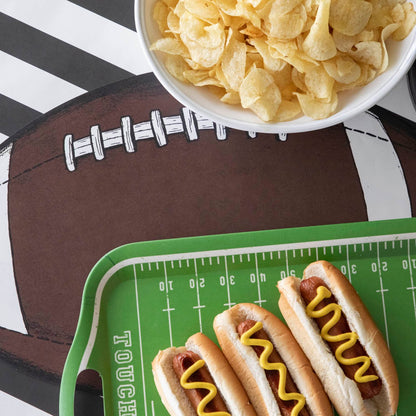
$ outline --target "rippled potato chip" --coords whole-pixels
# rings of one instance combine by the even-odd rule
[[[251,110],[263,121],[289,121],[303,114],[314,119],[327,118],[337,110],[339,92],[365,85],[386,70],[389,61],[386,40],[399,41],[407,37],[416,25],[416,15],[412,3],[405,0],[160,0],[155,4],[153,15],[162,37],[151,45],[151,49],[163,53],[167,70],[177,79],[214,92],[222,102]]]
[[[239,91],[242,107],[251,109],[256,114],[264,121],[271,121],[276,117],[281,101],[281,94],[279,89],[275,83],[272,75],[264,69],[253,67],[248,73],[241,84]]]

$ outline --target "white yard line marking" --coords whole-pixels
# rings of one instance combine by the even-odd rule
[[[346,254],[347,266],[348,274],[348,278],[351,284],[352,281],[351,272],[350,264],[349,253],[349,247],[347,244],[346,249]]]
[[[198,316],[199,322],[200,332],[203,332],[202,325],[202,316],[201,309],[206,307],[204,306],[206,305],[201,305],[200,303],[199,284],[200,286],[199,280],[197,266],[196,259],[194,259],[195,279],[196,290],[197,298],[197,306],[192,307],[198,310]]]
[[[285,252],[286,269],[286,276],[289,276],[290,272],[289,271],[288,253],[287,249]]]
[[[267,301],[262,299],[261,292],[260,278],[258,264],[257,253],[255,256],[255,264],[256,280],[258,296],[258,300],[254,302],[260,306]]]
[[[379,250],[379,243],[378,241],[376,245],[377,253],[377,262],[379,275],[380,287],[380,289],[376,291],[381,294],[382,302],[383,313],[385,328],[386,340],[388,347],[389,345],[389,337],[388,328],[387,317],[384,293],[389,291],[388,289],[384,289],[383,285],[383,281],[382,277]]]
[[[163,262],[164,266],[165,287],[167,306],[167,308],[162,310],[168,313],[168,319],[169,333],[170,345],[172,348],[173,344],[172,328],[171,317],[171,312],[175,310],[175,308],[171,308],[170,305],[168,289],[168,282],[167,273],[166,262]]]
[[[409,268],[411,286],[407,289],[412,291],[412,297],[414,310],[415,318],[416,321],[416,299],[415,292],[416,288],[414,284],[413,274],[411,257],[410,254],[410,240],[408,240],[407,243],[408,243],[407,252],[407,256]]]
[[[236,304],[232,302],[231,303],[230,285],[229,281],[228,268],[227,260],[226,256],[224,256],[225,268],[225,272],[226,276],[225,276],[227,292],[227,298],[228,302],[223,305],[226,306],[229,308],[230,308]]]
[[[147,416],[147,400],[146,389],[145,376],[144,372],[145,366],[143,352],[142,342],[141,327],[140,314],[139,303],[138,280],[136,272],[136,266],[134,265],[133,267],[135,286],[136,305],[136,309],[138,324],[139,346],[140,356],[141,368],[142,386],[143,398],[144,404],[145,416]]]

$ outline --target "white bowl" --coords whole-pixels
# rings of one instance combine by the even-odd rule
[[[150,51],[150,45],[161,37],[158,27],[153,18],[153,7],[157,0],[135,0],[135,20],[137,33],[147,58],[155,75],[168,92],[176,99],[191,110],[219,124],[240,130],[267,133],[292,133],[310,131],[325,128],[342,122],[372,107],[392,89],[408,71],[416,57],[416,28],[411,32],[407,38],[400,42],[388,41],[389,65],[386,71],[366,86],[339,93],[339,102],[337,112],[328,118],[321,120],[314,120],[304,116],[285,122],[263,122],[252,112],[237,106],[233,106],[223,103],[206,89],[183,83],[172,76],[166,69],[163,63],[163,53]],[[411,1],[416,7],[416,0]]]

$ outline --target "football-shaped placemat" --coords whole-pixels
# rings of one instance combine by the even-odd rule
[[[269,135],[234,130],[218,125],[186,109],[165,91],[152,75],[148,74],[129,79],[83,96],[49,113],[14,136],[3,146],[2,159],[7,161],[8,176],[1,184],[3,194],[7,195],[7,221],[9,235],[0,237],[10,240],[10,263],[6,278],[14,282],[24,328],[0,327],[1,354],[14,362],[59,379],[76,327],[85,279],[93,266],[106,252],[126,243],[158,239],[362,221],[368,220],[364,185],[353,156],[348,136],[351,126],[337,125],[328,129],[301,134]],[[416,203],[416,134],[388,117],[381,121],[400,162],[411,205]],[[387,140],[380,135],[354,129],[370,140]]]

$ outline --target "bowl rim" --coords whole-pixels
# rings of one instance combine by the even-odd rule
[[[183,93],[181,89],[176,87],[181,81],[174,79],[157,57],[155,53],[150,50],[150,41],[146,29],[145,14],[141,10],[146,0],[134,0],[134,16],[136,32],[142,47],[142,50],[154,74],[158,80],[167,91],[171,95],[183,105],[187,107],[194,112],[209,119],[215,123],[234,129],[259,133],[281,134],[294,133],[300,133],[322,129],[344,122],[363,112],[367,111],[390,92],[406,74],[412,65],[416,60],[416,27],[413,28],[409,35],[415,38],[413,43],[402,61],[397,65],[397,69],[375,93],[368,96],[347,112],[341,110],[324,119],[316,120],[308,118],[306,122],[296,123],[296,120],[300,120],[305,116],[285,122],[262,122],[242,121],[228,118],[201,105],[196,101]],[[410,0],[415,6],[416,0]]]

